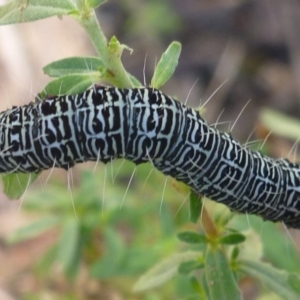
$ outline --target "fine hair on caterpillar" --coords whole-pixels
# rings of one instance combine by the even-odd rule
[[[152,165],[163,173],[185,183],[195,192],[226,205],[233,210],[242,213],[259,215],[270,221],[281,221],[289,227],[300,228],[300,184],[299,180],[300,166],[285,159],[273,159],[251,150],[238,143],[230,134],[222,132],[211,126],[200,116],[199,112],[152,88],[141,88],[123,89],[111,87],[94,86],[83,93],[74,95],[48,97],[45,101],[12,108],[0,113],[0,172],[5,173],[19,172],[28,173],[37,172],[54,167],[68,170],[78,163],[88,161],[100,161],[106,163],[117,158],[124,158],[138,164],[150,161]]]

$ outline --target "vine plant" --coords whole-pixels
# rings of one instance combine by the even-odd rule
[[[191,295],[186,295],[186,299],[228,299],[233,300],[242,298],[239,282],[246,276],[254,277],[260,281],[272,291],[284,299],[300,299],[299,263],[295,249],[276,228],[272,223],[264,226],[265,235],[262,239],[265,252],[271,256],[275,262],[276,267],[262,261],[262,253],[256,255],[250,251],[252,246],[251,234],[238,231],[237,223],[230,213],[222,208],[216,210],[221,212],[214,217],[210,214],[209,209],[202,206],[202,202],[199,196],[191,193],[189,198],[190,202],[190,222],[202,226],[194,225],[195,231],[183,231],[178,234],[178,239],[183,242],[182,251],[170,255],[162,261],[156,264],[138,280],[133,288],[135,292],[143,292],[150,289],[154,289],[180,274],[189,279],[191,288]],[[38,102],[47,95],[56,95],[77,94],[84,91],[96,82],[102,82],[116,87],[125,88],[141,87],[142,85],[137,79],[126,71],[121,60],[123,50],[133,51],[128,47],[120,43],[116,37],[107,40],[96,17],[95,9],[104,4],[105,0],[16,0],[0,7],[0,25],[34,21],[54,16],[66,16],[74,18],[85,30],[91,41],[97,53],[98,57],[72,57],[53,62],[44,67],[44,73],[54,78],[37,97]],[[150,86],[160,89],[173,73],[177,65],[181,47],[180,43],[173,42],[162,56],[155,70]],[[25,190],[29,182],[34,181],[38,174],[5,174],[3,176],[4,190],[10,198],[18,198]],[[80,261],[76,248],[78,244],[69,243],[69,249],[65,243],[61,243],[60,259],[63,263],[66,275],[70,274],[76,277],[78,271],[74,270],[74,261]],[[13,239],[19,241],[42,231],[58,225],[59,218],[51,218],[36,224],[16,234]],[[288,244],[290,257],[295,263],[292,267],[281,260],[286,259],[273,250],[275,246],[281,249],[283,243]],[[64,229],[76,228],[78,222],[83,222],[79,220],[67,222]],[[261,224],[258,220],[251,219],[254,228],[259,229]],[[60,239],[64,241],[71,230],[64,230]],[[77,232],[77,240],[84,239],[85,231]],[[271,245],[268,236],[277,236],[277,240]],[[177,189],[182,190],[187,189],[177,182]],[[82,211],[85,211],[85,203],[81,203]]]

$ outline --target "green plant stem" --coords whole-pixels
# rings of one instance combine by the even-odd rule
[[[119,87],[133,87],[133,84],[121,61],[120,56],[114,55],[109,50],[107,40],[103,33],[94,11],[93,9],[88,11],[84,10],[80,17],[77,19],[83,27],[87,33],[99,57],[104,63],[107,69],[107,73],[110,74],[109,82]]]

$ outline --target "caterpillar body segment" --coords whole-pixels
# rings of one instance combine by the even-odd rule
[[[246,148],[240,144],[229,135],[209,126],[197,111],[184,105],[159,91],[151,88],[121,89],[95,86],[81,94],[70,96],[55,96],[38,103],[33,103],[20,107],[15,107],[0,114],[0,172],[37,172],[54,167],[68,169],[80,162],[100,160],[105,163],[117,158],[125,158],[138,164],[149,161],[163,173],[187,184],[196,192],[228,206],[233,210],[243,213],[259,215],[268,220],[284,222],[289,227],[300,228],[300,166],[285,159],[273,159]]]

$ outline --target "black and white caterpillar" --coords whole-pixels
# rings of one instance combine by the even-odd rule
[[[125,158],[137,164],[149,161],[161,172],[187,184],[196,192],[228,206],[234,211],[259,215],[268,220],[284,222],[289,227],[300,228],[300,166],[285,159],[273,159],[246,148],[233,139],[230,134],[221,132],[207,124],[196,110],[190,108],[152,88],[121,89],[109,87],[95,86],[81,94],[70,96],[57,96],[48,98],[42,102],[13,108],[0,113],[0,172],[36,172],[54,167],[68,169],[80,162],[98,160],[106,163],[115,158]]]

